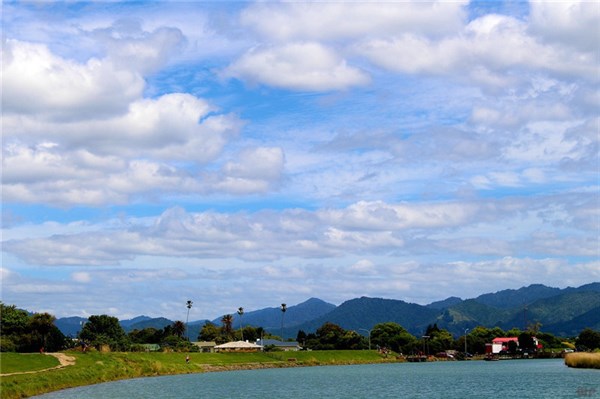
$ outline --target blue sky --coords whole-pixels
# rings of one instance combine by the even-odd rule
[[[313,296],[336,304],[360,296],[392,298],[424,304],[450,296],[473,297],[483,293],[538,283],[564,288],[600,280],[599,125],[600,9],[596,2],[470,2],[137,2],[3,2],[2,206],[2,301],[35,311],[48,311],[58,316],[109,314],[122,318],[146,315],[183,319],[187,299],[195,303],[189,318],[213,318],[243,306],[246,310],[299,303]]]

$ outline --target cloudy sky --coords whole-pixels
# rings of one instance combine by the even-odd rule
[[[186,299],[195,301],[189,319],[214,318],[243,306],[248,311],[319,298],[335,304],[361,296],[392,298],[423,304],[453,296],[465,297],[537,283],[563,288],[600,280],[599,112],[600,106],[600,7],[596,1],[557,1],[348,2],[116,2],[4,2],[2,13],[2,302],[35,311],[48,311],[58,316],[109,314],[124,319],[142,314],[184,320]]]

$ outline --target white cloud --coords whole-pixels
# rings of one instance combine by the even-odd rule
[[[258,32],[266,39],[274,41],[307,40],[331,40],[363,37],[367,36],[396,34],[408,31],[419,32],[424,35],[437,36],[449,33],[459,29],[466,16],[465,8],[466,1],[447,2],[443,1],[429,2],[408,1],[398,2],[368,2],[320,2],[260,3],[251,5],[241,13],[241,24]]]
[[[237,155],[236,160],[228,162],[223,166],[220,176],[215,176],[217,179],[216,185],[219,190],[232,193],[251,193],[266,192],[280,181],[283,173],[284,163],[284,155],[281,148],[276,148],[258,147],[245,149]]]
[[[15,239],[4,242],[5,251],[12,253],[33,264],[62,265],[92,265],[115,264],[141,256],[187,257],[201,259],[215,259],[234,258],[247,261],[284,259],[292,257],[315,258],[328,258],[349,254],[378,253],[387,254],[400,252],[417,255],[424,251],[432,253],[492,254],[515,253],[548,253],[548,249],[539,238],[539,232],[552,231],[555,219],[565,220],[579,218],[587,212],[585,206],[571,204],[572,197],[549,198],[534,204],[513,200],[426,203],[420,204],[391,204],[362,201],[339,210],[260,212],[253,214],[188,213],[180,208],[170,209],[157,218],[154,224],[149,226],[144,219],[142,226],[134,224],[126,230],[120,229],[89,231],[77,234],[50,234],[46,237]],[[553,253],[565,255],[569,253],[588,256],[596,240],[586,236],[586,230],[573,223],[563,236],[552,240]],[[574,251],[573,242],[587,240],[586,249]],[[504,180],[512,177],[500,176]]]
[[[47,118],[63,120],[80,120],[92,117],[100,118],[125,112],[130,102],[140,96],[144,87],[144,82],[141,76],[134,71],[116,68],[110,61],[93,58],[83,64],[56,56],[50,52],[46,46],[9,39],[3,45],[3,112],[30,115],[39,118]]]
[[[595,1],[574,0],[566,2],[546,1],[530,2],[530,18],[531,22],[530,29],[532,33],[537,35],[546,41],[557,43],[569,47],[574,47],[587,52],[598,52],[598,39],[600,35],[600,9]]]
[[[139,20],[131,19],[120,19],[109,28],[98,28],[91,32],[91,36],[105,46],[108,58],[120,69],[132,70],[144,75],[155,72],[160,69],[183,43],[184,39],[182,32],[177,28],[160,27],[152,32],[143,31]]]
[[[92,281],[92,278],[89,272],[73,272],[71,276],[73,281],[77,283],[88,283]]]
[[[256,83],[294,90],[321,91],[338,90],[367,84],[370,80],[367,74],[356,68],[350,66],[332,50],[316,42],[297,42],[279,46],[261,47],[253,48],[232,64],[222,74],[227,77],[233,77]]]
[[[512,17],[497,15],[486,15],[470,22],[460,34],[445,37],[440,40],[431,39],[414,33],[407,33],[394,37],[366,39],[355,46],[356,52],[366,57],[375,63],[391,71],[414,74],[420,73],[449,76],[460,72],[471,78],[473,82],[493,87],[512,86],[527,77],[526,71],[544,72],[558,76],[580,77],[597,83],[596,62],[593,54],[583,53],[572,47],[554,47],[538,41],[535,37],[528,35],[526,24]],[[514,70],[521,73],[510,73]]]

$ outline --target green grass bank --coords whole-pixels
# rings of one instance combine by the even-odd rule
[[[76,352],[64,352],[75,359],[75,364],[59,369],[39,371],[56,366],[59,362],[55,358],[38,354],[24,354],[0,353],[0,373],[4,374],[17,372],[36,371],[37,373],[2,376],[0,380],[0,390],[2,399],[23,398],[68,388],[105,382],[139,377],[248,369],[308,366],[361,364],[400,361],[392,356],[384,358],[375,351],[316,351],[312,352],[232,353],[134,353],[118,352],[110,353],[90,352],[86,353]],[[189,354],[190,362],[186,363],[185,359]]]

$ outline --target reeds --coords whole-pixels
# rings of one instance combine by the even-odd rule
[[[600,369],[600,353],[589,353],[580,352],[576,353],[570,353],[565,356],[565,363],[568,367],[579,368],[589,368]]]

